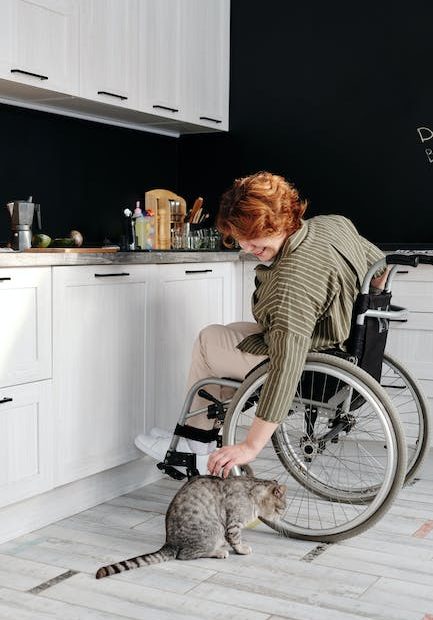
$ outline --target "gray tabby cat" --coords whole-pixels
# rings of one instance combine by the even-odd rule
[[[175,495],[168,508],[166,515],[166,542],[158,551],[142,555],[100,568],[95,575],[97,579],[132,569],[173,559],[188,560],[204,557],[228,558],[227,542],[238,554],[251,554],[251,548],[241,542],[241,528],[260,516],[270,519],[278,519],[285,509],[285,497],[287,486],[279,485],[276,481],[262,480],[251,477],[236,477],[224,479],[212,476],[197,476],[188,481]]]

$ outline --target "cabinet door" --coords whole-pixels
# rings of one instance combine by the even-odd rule
[[[143,428],[146,389],[145,358],[147,351],[148,321],[148,306],[151,274],[153,266],[105,265],[101,266],[59,267],[53,268],[53,331],[54,353],[53,380],[57,441],[57,484],[68,482],[110,468],[137,458],[139,454],[134,445],[134,438]]]
[[[136,0],[80,0],[80,96],[90,99],[103,102],[111,105],[118,105],[128,108],[135,108],[137,101],[136,93],[137,71],[137,47],[138,27],[137,20],[138,10]]]
[[[194,121],[199,124],[222,130],[228,130],[229,96],[229,67],[230,45],[230,0],[187,0],[184,10],[191,11],[188,20],[190,30],[186,35],[186,42],[187,48],[185,54],[184,79],[187,85],[187,95],[190,99],[190,105],[194,111]]]
[[[182,96],[182,72],[183,55],[182,51],[183,41],[183,13],[182,0],[141,0],[139,4],[139,32],[143,34],[139,38],[139,94],[140,108],[147,112],[175,119],[184,119],[184,114]]]
[[[148,428],[153,425],[172,431],[179,416],[186,392],[186,383],[190,365],[193,344],[200,330],[207,325],[215,323],[225,324],[234,321],[233,263],[217,263],[201,264],[157,265],[158,292],[155,313],[156,318],[155,387],[154,419],[147,423]]]
[[[69,94],[78,94],[78,9],[77,0],[3,0],[0,4],[0,74],[3,78],[42,88]]]
[[[393,302],[410,310],[407,323],[391,322],[390,332],[387,343],[387,350],[404,363],[420,382],[429,400],[433,411],[433,269],[428,265],[420,265],[415,269],[399,267],[393,286]]]
[[[24,383],[51,377],[51,267],[35,268],[5,268],[0,268],[0,387]]]
[[[51,403],[51,380],[7,388],[0,390],[0,507],[19,501],[52,488],[53,456],[53,445]]]

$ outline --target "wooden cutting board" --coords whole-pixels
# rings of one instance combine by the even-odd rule
[[[76,248],[54,248],[56,247],[48,248],[31,248],[24,250],[24,252],[41,253],[112,253],[120,251],[118,247],[114,247],[106,246],[108,247],[92,248],[82,248],[84,247]]]

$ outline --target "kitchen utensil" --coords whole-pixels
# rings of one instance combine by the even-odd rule
[[[203,199],[202,197],[198,197],[194,202],[192,209],[189,215],[189,222],[192,223],[196,223],[195,219],[197,215],[203,204]]]
[[[30,196],[27,201],[23,200],[17,200],[10,202],[6,205],[11,217],[11,228],[12,232],[11,245],[12,249],[21,251],[31,247],[32,237],[32,229],[34,214],[36,213],[37,217],[38,229],[41,230],[41,220],[40,205],[32,202],[32,196]]]
[[[145,193],[145,211],[153,211],[156,217],[155,230],[155,241],[154,248],[159,249],[171,249],[171,213],[169,199],[179,203],[176,207],[176,216],[181,223],[184,220],[186,212],[186,203],[185,199],[169,190],[159,189],[150,190]]]

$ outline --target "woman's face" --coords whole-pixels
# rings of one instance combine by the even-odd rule
[[[239,239],[238,242],[240,246],[245,252],[250,253],[257,257],[260,261],[264,262],[272,260],[276,256],[287,238],[288,234],[285,232],[281,234],[247,240]]]

